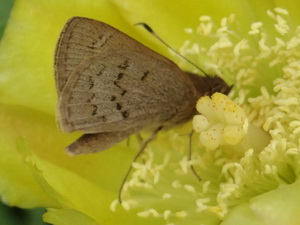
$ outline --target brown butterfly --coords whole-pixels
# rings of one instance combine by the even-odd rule
[[[72,154],[83,154],[101,151],[109,148],[131,135],[143,129],[153,129],[170,128],[190,120],[196,113],[195,103],[201,96],[210,95],[216,92],[228,94],[231,88],[218,76],[201,76],[188,72],[182,71],[178,66],[168,59],[152,50],[120,31],[102,22],[87,18],[79,17],[73,17],[65,25],[62,31],[57,45],[55,57],[55,77],[59,100],[58,107],[58,122],[63,132],[83,131],[84,135],[67,147],[67,151]]]

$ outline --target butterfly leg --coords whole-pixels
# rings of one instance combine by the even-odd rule
[[[189,149],[188,156],[188,160],[191,161],[192,157],[192,136],[194,132],[195,131],[191,131],[189,134]],[[191,163],[190,167],[193,173],[196,177],[198,180],[199,181],[203,180],[201,178],[196,171],[193,165]]]
[[[129,176],[131,171],[132,171],[132,165],[140,156],[144,151],[147,145],[155,138],[157,134],[163,127],[164,126],[161,126],[154,130],[154,131],[151,136],[146,139],[141,145],[138,151],[134,157],[130,166],[125,175],[123,179],[120,187],[118,193],[118,197],[119,203],[122,203],[122,191],[126,181]]]
[[[143,139],[140,133],[137,133],[136,136],[137,139],[139,144],[141,145],[143,141]]]
[[[136,136],[137,139],[139,144],[141,145],[143,141],[143,139],[141,135],[139,134],[141,133],[137,133]],[[131,137],[130,135],[127,139],[127,146],[130,146],[130,137]]]

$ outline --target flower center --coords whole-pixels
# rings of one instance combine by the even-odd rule
[[[195,62],[199,62],[209,74],[219,75],[235,85],[229,96],[233,101],[221,94],[217,93],[210,98],[206,97],[200,98],[197,104],[198,115],[194,116],[193,123],[194,130],[200,135],[194,135],[192,142],[192,159],[188,158],[189,139],[179,130],[175,130],[164,133],[160,133],[157,139],[149,145],[146,152],[140,160],[134,164],[135,171],[127,182],[122,205],[126,210],[138,210],[137,215],[141,217],[152,217],[163,220],[168,224],[198,224],[202,221],[221,221],[231,209],[239,204],[247,202],[253,197],[276,188],[283,183],[293,183],[299,174],[300,107],[300,63],[298,59],[300,50],[300,27],[292,27],[289,22],[289,13],[283,9],[277,8],[267,12],[266,19],[273,21],[274,25],[271,29],[264,26],[264,21],[256,21],[250,25],[247,35],[239,36],[234,14],[222,19],[220,25],[216,25],[210,16],[201,16],[199,26],[195,29],[187,28],[186,32],[192,37],[186,41],[181,49],[181,54]],[[191,164],[202,180],[198,181],[191,170]],[[180,62],[182,67],[190,67],[184,62]],[[112,205],[112,210],[116,210],[116,201]]]

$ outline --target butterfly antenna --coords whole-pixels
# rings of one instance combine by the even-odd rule
[[[151,27],[145,23],[141,23],[143,22],[134,24],[135,25],[140,25],[142,26],[150,33],[161,42],[177,55],[179,56],[186,61],[192,65],[200,71],[206,76],[208,76],[208,75],[204,70],[199,67],[194,63],[187,58],[182,55],[173,48],[167,43],[159,36],[155,33]]]

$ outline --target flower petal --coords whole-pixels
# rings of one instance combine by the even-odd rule
[[[300,182],[298,181],[290,185],[282,185],[277,189],[263,194],[251,199],[249,203],[240,205],[230,211],[221,225],[233,225],[237,224],[250,225],[281,225],[283,224],[296,225],[300,224],[300,219],[297,215],[300,207],[300,193],[299,195]]]
[[[69,209],[48,209],[48,212],[43,215],[44,221],[52,224],[67,225],[71,224],[74,225],[97,225],[98,223],[96,222],[91,218],[75,210]]]
[[[27,208],[41,206],[56,206],[57,202],[53,199],[44,191],[36,180],[36,178],[32,172],[32,168],[28,163],[24,153],[28,150],[29,146],[38,145],[43,141],[39,138],[36,138],[38,133],[43,133],[42,129],[43,123],[39,124],[39,122],[44,121],[44,124],[49,121],[49,117],[45,115],[37,114],[30,110],[20,107],[1,104],[0,119],[2,134],[1,132],[0,145],[0,163],[1,167],[0,172],[1,181],[0,190],[0,194],[3,201],[9,205],[23,207]],[[48,150],[50,153],[51,146]]]

